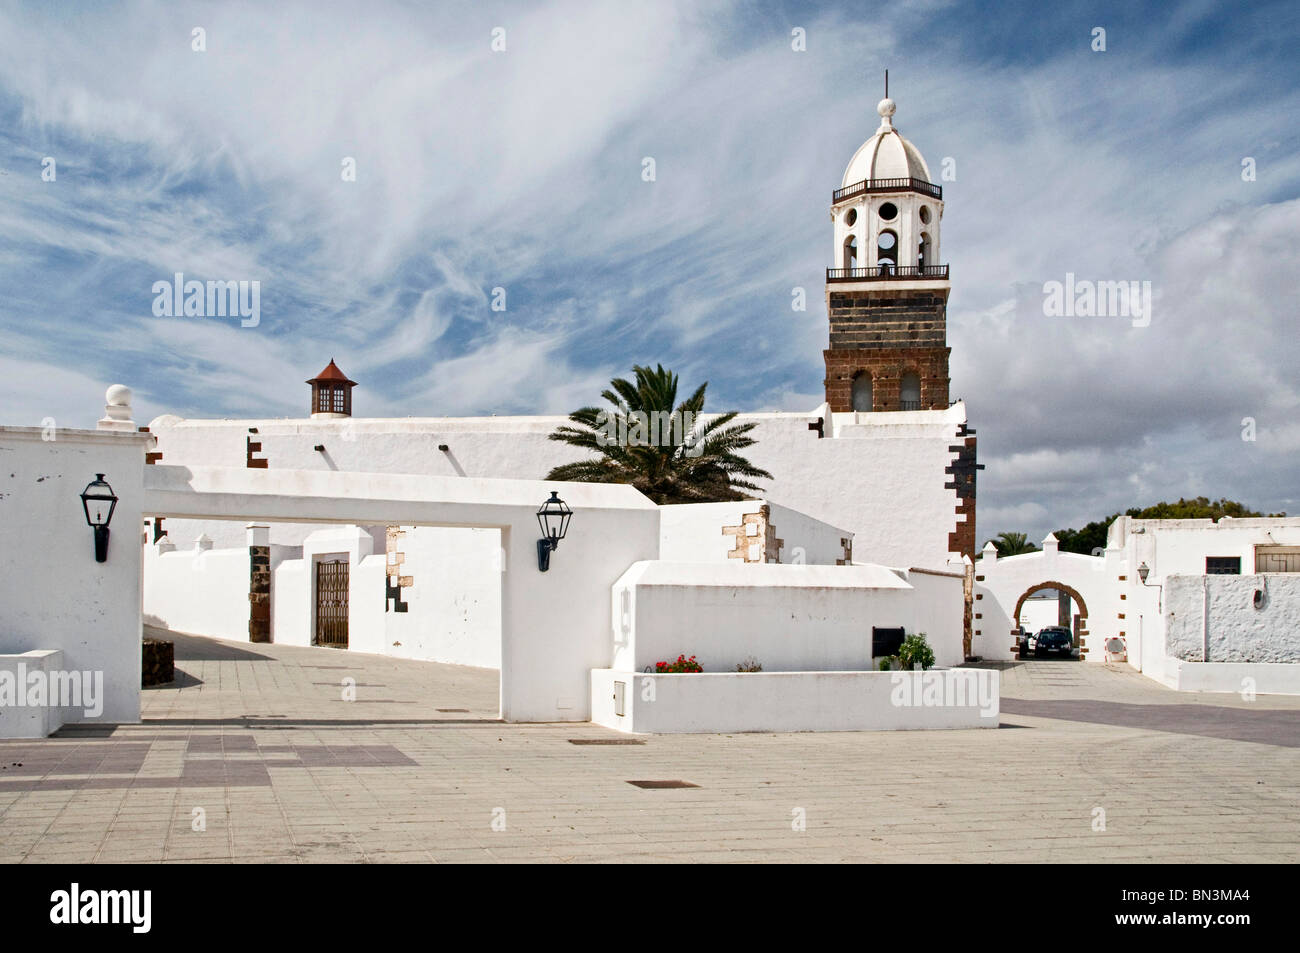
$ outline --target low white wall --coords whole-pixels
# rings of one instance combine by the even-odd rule
[[[104,709],[97,722],[132,723],[140,719],[141,653],[141,549],[144,454],[153,441],[149,434],[0,427],[0,654],[19,654],[34,650],[59,650],[67,670],[101,672],[105,688]],[[119,498],[113,517],[107,562],[95,562],[93,531],[87,524],[79,495],[101,471]],[[79,708],[69,715],[69,721],[87,720]]]
[[[736,665],[752,655],[767,672],[851,671],[871,668],[872,627],[903,627],[909,632],[925,631],[940,664],[961,662],[962,580],[955,576],[915,572],[905,575],[877,565],[830,566],[648,561],[635,564],[614,584],[612,595],[613,669],[632,671],[690,654],[709,672],[735,671]]]
[[[1268,574],[1264,575],[1172,575],[1165,579],[1165,652],[1170,658],[1186,661],[1299,663],[1300,659],[1300,576]],[[1255,606],[1256,591],[1265,594],[1260,607]]]
[[[161,539],[159,544],[149,544],[144,547],[144,620],[149,624],[179,632],[243,641],[249,640],[249,599],[250,558],[248,549],[171,550]]]
[[[613,585],[614,669],[637,671],[680,655],[694,655],[707,672],[734,671],[736,665],[752,655],[768,671],[819,671],[858,670],[870,667],[872,626],[906,625],[908,585],[886,568],[864,566],[838,567],[648,561],[635,564]]]
[[[33,680],[48,686],[51,673],[63,670],[63,654],[57,650],[35,650],[24,653],[0,655],[0,739],[44,738],[56,731],[69,719],[70,712],[58,704],[59,698],[50,697],[45,691],[39,699],[30,698],[30,690]]]
[[[1164,664],[1160,681],[1177,690],[1231,693],[1241,694],[1248,691],[1257,694],[1277,694],[1300,695],[1300,664],[1282,663],[1187,662],[1169,658]]]
[[[642,733],[904,730],[913,729],[996,728],[1000,720],[1000,673],[992,670],[966,669],[936,669],[925,672],[833,672],[652,674],[610,670],[592,670],[592,721],[617,730]],[[615,712],[616,683],[622,683],[623,716]]]

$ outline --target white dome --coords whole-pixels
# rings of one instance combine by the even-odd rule
[[[882,118],[880,127],[857,151],[849,163],[842,181],[842,188],[870,179],[913,178],[931,182],[929,170],[920,152],[893,127],[891,120],[896,108],[893,100],[885,99],[880,102],[877,109]]]

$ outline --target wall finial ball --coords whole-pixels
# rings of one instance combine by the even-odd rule
[[[892,99],[886,98],[878,102],[877,111],[882,118],[888,118],[894,116],[896,109],[896,105]]]
[[[133,394],[132,390],[127,386],[119,384],[115,384],[108,387],[105,394],[105,401],[108,406],[126,407],[130,406]]]

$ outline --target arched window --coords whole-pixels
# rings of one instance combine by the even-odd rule
[[[843,251],[844,251],[842,267],[849,269],[857,267],[857,243],[856,236],[851,235],[844,241]]]
[[[900,385],[900,410],[922,410],[921,399],[921,382],[918,374],[909,371],[903,375]]]
[[[873,408],[873,389],[871,375],[863,370],[853,377],[851,398],[853,411],[860,412],[871,412]]]
[[[888,265],[892,266],[897,265],[898,243],[896,234],[890,230],[882,230],[878,236],[877,261],[882,266]]]
[[[920,238],[918,245],[918,265],[924,267],[930,264],[931,252],[931,240],[928,232],[922,232]]]

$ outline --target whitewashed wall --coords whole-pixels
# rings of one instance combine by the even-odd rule
[[[746,536],[746,541],[757,543],[764,525],[771,525],[775,538],[783,542],[775,559],[768,553],[768,561],[787,564],[834,565],[845,556],[844,540],[853,540],[850,532],[765,500],[746,500],[709,503],[663,506],[660,512],[661,537],[659,558],[670,561],[727,561],[735,546],[736,537],[725,532],[726,528],[745,526],[745,516],[756,517],[766,513],[765,523],[750,523],[756,536]]]
[[[248,549],[199,549],[174,550],[161,539],[159,544],[146,544],[144,564],[144,620],[149,624],[179,632],[246,641],[249,637],[249,591],[250,561]]]
[[[409,608],[406,613],[389,612],[384,615],[385,654],[447,663],[499,669],[501,660],[501,604],[502,560],[500,532],[494,529],[420,528],[407,529],[399,544],[406,557],[403,571],[414,574],[413,585],[401,591]],[[563,558],[563,543],[555,558]]]
[[[1027,599],[1022,607],[1020,621],[1027,631],[1036,632],[1046,627],[1059,625],[1059,616],[1058,599],[1054,596],[1048,599]]]
[[[51,441],[40,428],[0,427],[0,636],[0,654],[60,649],[66,670],[102,671],[106,696],[101,722],[127,723],[140,721],[142,478],[145,448],[153,443],[149,435],[75,430],[55,430]],[[112,524],[107,562],[95,562],[93,534],[85,519],[79,494],[102,471],[119,498]],[[68,720],[81,720],[81,712],[74,710]]]
[[[1300,663],[1300,575],[1225,575],[1169,576],[1165,581],[1166,656],[1184,661]],[[1261,607],[1255,608],[1255,591],[1265,592]]]
[[[751,655],[768,671],[852,671],[872,668],[872,627],[904,627],[908,632],[925,631],[941,665],[961,662],[962,584],[959,577],[914,573],[908,582],[886,567],[861,565],[842,567],[764,564],[647,562],[634,564],[612,588],[612,618],[614,637],[613,670],[640,671],[659,662],[694,655],[707,672],[730,671]]]
[[[831,414],[825,404],[810,413],[742,414],[736,422],[754,422],[756,443],[745,455],[775,476],[761,482],[764,498],[854,535],[855,559],[897,566],[942,567],[948,558],[948,535],[955,527],[956,492],[944,487],[959,426],[965,421],[965,407],[960,402],[947,410],[878,414]],[[565,417],[404,418],[394,419],[185,420],[168,414],[150,423],[165,465],[245,467],[246,437],[263,443],[258,456],[268,460],[271,471],[288,469],[541,479],[552,467],[575,459],[576,448],[546,439]],[[164,526],[180,541],[206,531],[220,547],[242,544],[237,526],[170,520]],[[273,526],[272,541],[295,546],[316,526]],[[825,417],[824,440],[808,429],[809,422]]]
[[[964,609],[964,575],[961,563],[949,564],[949,571],[941,572],[914,569],[902,573],[903,579],[914,588],[907,601],[908,619],[906,626],[908,633],[925,633],[939,666],[957,666],[965,661],[963,641]]]

